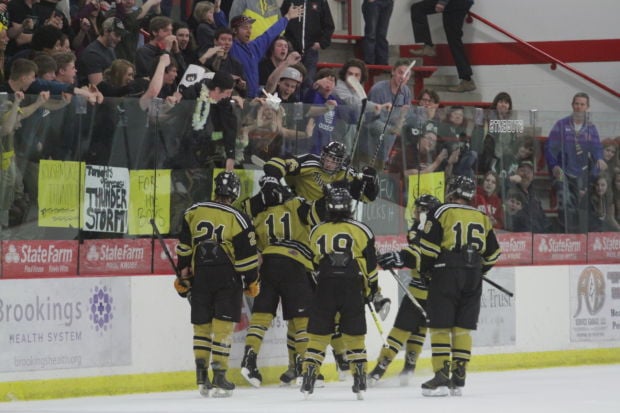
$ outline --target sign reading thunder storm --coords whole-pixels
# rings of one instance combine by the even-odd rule
[[[129,194],[129,173],[126,168],[122,168],[92,165],[87,165],[85,172],[85,190],[82,229],[89,231],[123,233],[127,233],[128,227],[127,223]]]

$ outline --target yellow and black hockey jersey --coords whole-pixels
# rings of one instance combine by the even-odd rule
[[[286,182],[295,192],[299,196],[309,201],[316,201],[324,195],[323,190],[324,186],[339,181],[346,181],[350,183],[350,192],[352,197],[363,202],[373,201],[377,197],[378,189],[374,183],[368,183],[363,189],[363,197],[361,193],[363,185],[362,179],[358,177],[359,174],[353,169],[348,167],[342,166],[340,170],[332,174],[327,173],[322,167],[320,155],[311,154],[305,154],[297,157],[289,157],[285,158],[275,157],[266,162],[263,168],[266,175],[272,176],[278,179],[284,178]]]
[[[421,261],[420,268],[422,272],[430,270],[442,251],[459,252],[468,245],[472,246],[479,254],[482,260],[482,274],[487,273],[497,261],[501,253],[500,247],[495,235],[491,221],[484,213],[470,206],[452,203],[442,205],[436,209],[433,215],[429,216],[420,235],[420,243]]]
[[[409,288],[416,299],[422,300],[426,300],[428,293],[428,288],[425,282],[423,281],[419,271],[419,266],[421,257],[419,243],[420,245],[420,232],[418,228],[420,221],[416,220],[415,219],[407,234],[407,239],[408,243],[407,247],[403,248],[400,253],[406,267],[411,269],[410,273],[411,279],[409,283]]]
[[[328,255],[334,253],[348,253],[356,261],[364,279],[366,289],[365,294],[368,295],[369,291],[369,285],[377,283],[378,279],[375,240],[372,230],[366,225],[358,221],[351,219],[344,219],[344,220],[333,222],[323,222],[312,229],[310,233],[310,245],[314,254],[313,262],[318,266],[322,259]]]
[[[258,258],[255,229],[253,224],[249,217],[231,206],[218,202],[203,202],[195,204],[186,210],[181,233],[176,251],[179,258],[179,269],[185,268],[190,265],[194,266],[194,254],[196,246],[202,242],[208,241],[217,243],[226,254],[237,272],[245,275],[246,281],[251,282],[256,276],[258,264]]]
[[[260,194],[243,201],[242,205],[245,212],[252,217],[256,231],[258,248],[262,255],[276,254],[286,256],[303,264],[309,271],[313,270],[312,257],[312,251],[309,246],[309,233],[311,228],[319,223],[321,219],[314,204],[309,204],[301,197],[294,197],[281,204],[264,208],[260,199]]]

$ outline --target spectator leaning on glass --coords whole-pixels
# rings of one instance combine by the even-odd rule
[[[589,96],[585,93],[581,92],[574,95],[572,102],[573,114],[557,121],[549,133],[548,139],[545,146],[545,156],[548,168],[554,180],[553,185],[558,197],[560,223],[564,226],[564,231],[571,232],[579,228],[579,215],[577,209],[581,197],[587,193],[588,179],[607,169],[607,165],[603,159],[602,148],[596,126],[591,121],[589,115]]]

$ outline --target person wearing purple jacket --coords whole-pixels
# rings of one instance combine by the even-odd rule
[[[260,61],[264,56],[275,38],[285,29],[289,21],[300,16],[302,9],[301,7],[291,6],[285,16],[281,18],[264,33],[253,40],[250,40],[252,28],[252,23],[256,20],[242,15],[233,17],[230,22],[230,26],[234,33],[235,37],[230,52],[230,56],[238,60],[243,66],[247,84],[247,98],[253,98],[259,96],[260,92],[259,87],[259,71],[258,66]]]
[[[585,93],[581,92],[574,95],[572,102],[573,114],[557,121],[549,133],[545,148],[545,156],[548,168],[554,180],[553,185],[557,195],[558,201],[560,223],[563,224],[566,232],[571,232],[579,227],[580,214],[577,207],[581,199],[587,192],[589,178],[597,176],[608,167],[602,157],[602,147],[597,129],[589,118],[589,96]]]

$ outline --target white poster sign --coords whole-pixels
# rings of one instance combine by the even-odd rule
[[[86,165],[85,174],[85,191],[82,223],[82,229],[89,231],[123,233],[127,233],[128,229],[127,223],[130,185],[128,169],[115,167],[92,165]]]
[[[595,342],[609,340],[620,340],[620,268],[616,265],[598,265],[594,266],[570,266],[570,335],[571,341],[586,341]]]
[[[78,279],[72,278],[53,279],[3,280],[0,294],[0,372],[13,372],[131,365],[131,285],[128,277]]]

